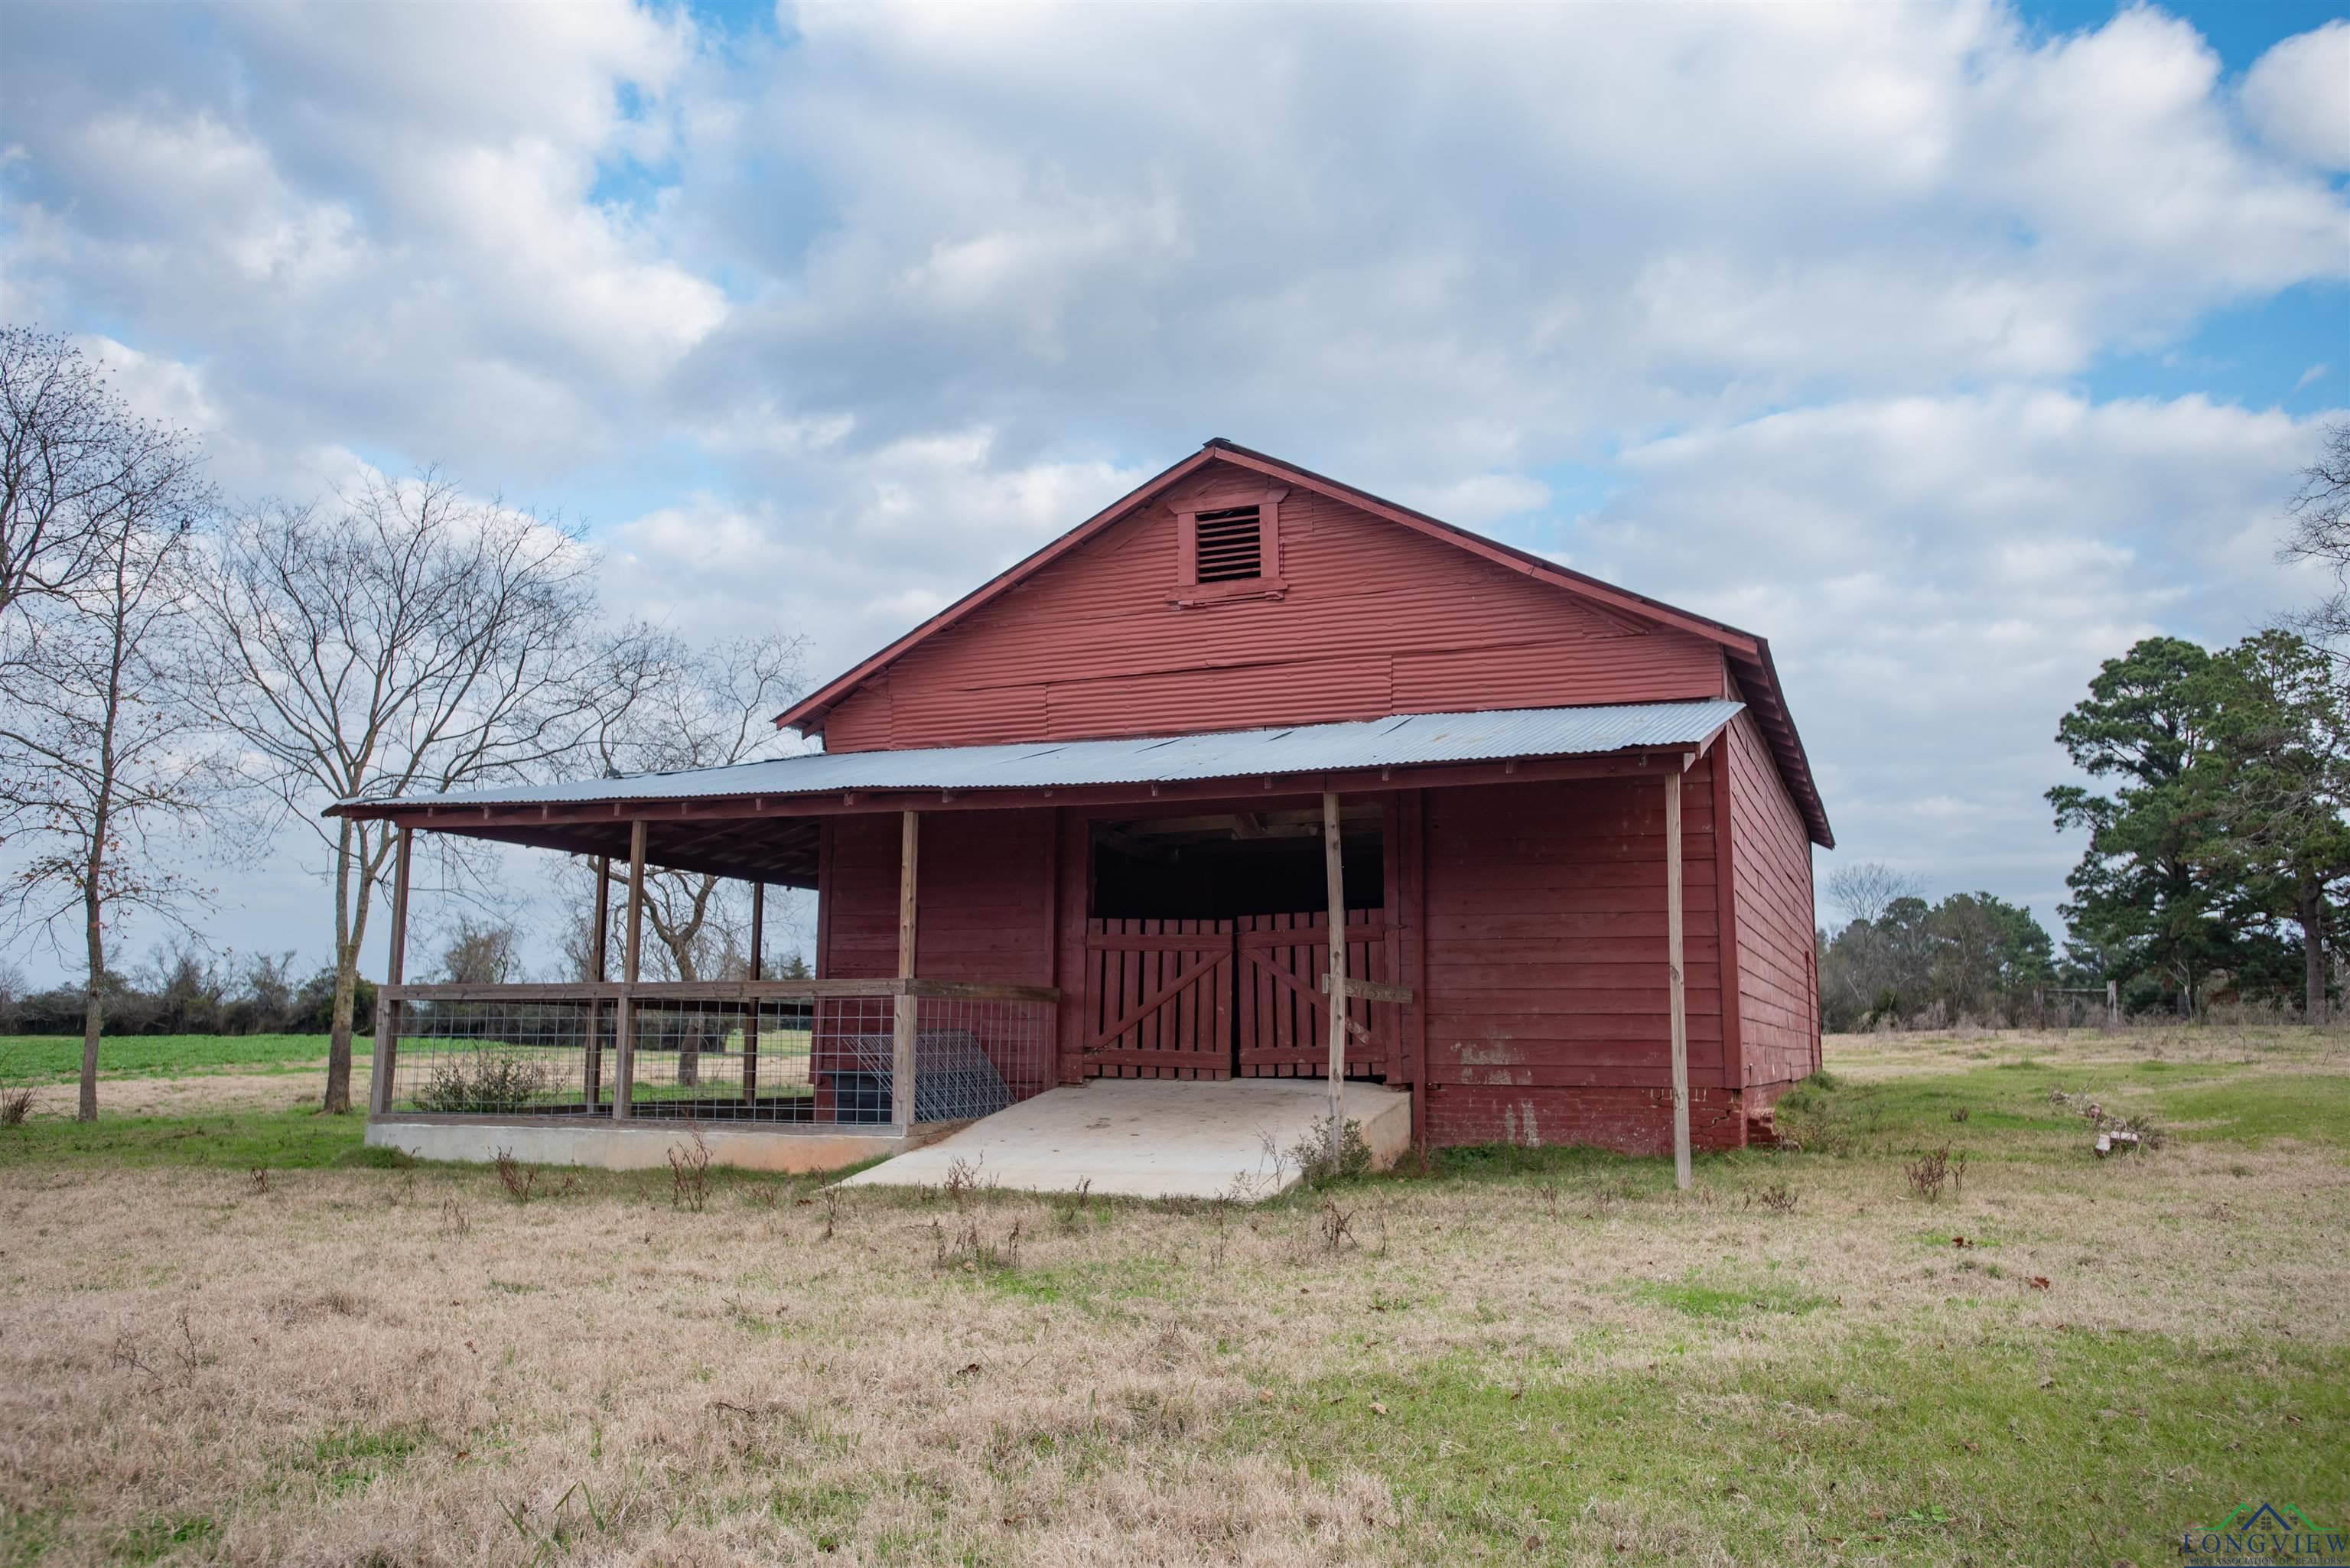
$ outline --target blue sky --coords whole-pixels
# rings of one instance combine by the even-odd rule
[[[1984,887],[2053,917],[2076,846],[2053,833],[2041,793],[2064,776],[2054,723],[2103,659],[2152,631],[2231,639],[2314,591],[2272,559],[2280,509],[2327,421],[2350,400],[2350,25],[2323,5],[1856,5],[1420,7],[91,6],[12,5],[0,62],[0,314],[79,333],[141,407],[199,430],[231,496],[309,495],[362,472],[437,462],[470,486],[586,520],[606,555],[609,606],[702,633],[785,628],[809,638],[811,678],[839,669],[1211,434],[1236,438],[1769,636],[1838,827],[1840,861],[1887,860],[1938,893]],[[318,859],[292,836],[269,865],[227,877],[212,935],[224,948],[325,951]]]

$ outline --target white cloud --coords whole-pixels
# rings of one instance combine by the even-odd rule
[[[2230,638],[2304,589],[2269,561],[2276,509],[2311,444],[2308,424],[2201,398],[2094,401],[2079,386],[2127,353],[2191,374],[2190,334],[2217,309],[2350,278],[2345,24],[2283,41],[2236,84],[2193,27],[2147,6],[2050,36],[1998,5],[1409,7],[810,6],[720,46],[681,9],[640,5],[16,7],[0,66],[0,313],[89,334],[139,405],[201,430],[225,489],[305,493],[361,468],[425,462],[608,520],[614,601],[695,629],[806,629],[820,673],[844,666],[1211,435],[1229,435],[1771,635],[1849,846],[2048,904],[2062,851],[2039,815],[2054,716],[2101,659],[2155,628]]]
[[[2244,109],[2267,142],[2323,169],[2350,171],[2350,22],[2334,20],[2316,29],[2284,39],[2269,49],[2247,73],[2241,88]]]
[[[2291,474],[2315,452],[2318,422],[2216,405],[2199,398],[2092,403],[2074,393],[2016,392],[1853,401],[1811,408],[1641,445],[1623,460],[1638,481],[1567,531],[1586,569],[1768,635],[1846,856],[1921,867],[1942,890],[1984,886],[2028,901],[2050,919],[2078,847],[2054,836],[2041,792],[2068,776],[2053,732],[2102,661],[2157,630],[2217,643],[2236,639],[2310,594],[2272,555]]]
[[[228,347],[213,390],[240,421],[307,446],[351,438],[473,468],[567,465],[609,443],[629,404],[657,389],[681,357],[724,318],[723,290],[666,258],[659,237],[631,210],[595,199],[600,177],[615,163],[667,151],[665,98],[693,56],[691,26],[625,6],[524,6],[415,11],[253,5],[225,6],[177,51],[140,47],[136,6],[12,17],[12,47],[0,67],[9,108],[8,312],[61,300],[164,341]],[[624,90],[647,108],[634,119],[619,111]]]
[[[1579,456],[1595,428],[1717,421],[1814,397],[1974,379],[2069,377],[2115,349],[2163,343],[2211,306],[2303,280],[2350,277],[2350,223],[2340,192],[2242,134],[2210,51],[2185,24],[2137,8],[2093,32],[2036,40],[1994,7],[1851,7],[1261,10],[813,8],[729,114],[686,120],[674,216],[700,264],[772,280],[698,354],[693,372],[728,398],[784,394],[797,412],[853,412],[873,441],[904,431],[994,424],[1011,447],[1063,437],[1064,410],[1197,439],[1203,401],[1216,428],[1273,446],[1321,441],[1325,462],[1402,489],[1433,462],[1448,475]],[[787,156],[813,220],[785,232],[716,171]]]
[[[1548,505],[1553,497],[1549,486],[1526,475],[1501,472],[1471,475],[1441,485],[1407,485],[1399,491],[1395,498],[1449,522],[1472,527],[1485,527],[1503,519],[1540,511]]]
[[[614,529],[616,594],[634,612],[702,633],[780,631],[810,637],[814,676],[824,679],[900,633],[1139,483],[1149,473],[1097,462],[1002,462],[988,431],[973,431],[894,443],[868,458],[802,465],[795,498],[743,504],[705,493],[653,512]]]

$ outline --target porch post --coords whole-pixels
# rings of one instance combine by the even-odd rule
[[[591,923],[591,947],[590,981],[600,986],[608,979],[608,904],[609,900],[610,857],[598,856],[596,864],[596,903]],[[587,1011],[587,1040],[585,1054],[585,1102],[591,1113],[598,1105],[601,1093],[601,998],[591,995]]]
[[[1346,916],[1338,796],[1335,791],[1324,791],[1322,798],[1323,831],[1328,915],[1328,1001],[1327,1067],[1330,1124],[1329,1149],[1334,1167],[1343,1145],[1345,1065],[1347,1014]]]
[[[643,889],[649,825],[643,818],[631,822],[629,897],[623,961],[623,988],[618,1005],[616,1023],[616,1071],[613,1096],[613,1116],[617,1121],[631,1116],[636,1027],[635,988],[639,981],[641,948]]]
[[[396,1060],[400,1003],[386,993],[403,983],[408,909],[413,829],[404,825],[399,829],[389,933],[389,946],[384,989],[378,995],[375,1014],[375,1036],[369,1095],[369,1110],[374,1115],[386,1115],[391,1107]]]
[[[916,1116],[917,999],[902,984],[893,1002],[892,1121],[901,1128],[911,1129]],[[898,963],[898,979],[902,982],[913,980],[916,971],[918,858],[920,815],[910,809],[902,813]]]
[[[750,1000],[744,1024],[742,1074],[742,1099],[747,1104],[755,1103],[757,1096],[758,1043],[761,999],[754,992]],[[762,879],[753,881],[749,965],[749,979],[755,983],[763,978],[764,908],[765,882]]]
[[[1683,953],[1683,887],[1681,832],[1681,771],[1673,763],[1665,778],[1664,812],[1671,1073],[1676,1187],[1686,1191],[1691,1185],[1690,1121]]]

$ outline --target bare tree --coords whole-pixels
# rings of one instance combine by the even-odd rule
[[[325,1109],[348,1110],[354,999],[359,954],[397,833],[385,824],[317,815],[327,802],[436,792],[545,774],[575,751],[596,707],[582,674],[594,618],[593,557],[575,534],[500,504],[468,499],[448,480],[430,472],[408,483],[374,479],[328,504],[265,505],[231,527],[206,618],[221,677],[208,711],[245,743],[249,771],[317,834],[332,857],[336,977]]]
[[[606,707],[595,730],[595,754],[606,774],[623,774],[732,765],[785,753],[790,746],[775,728],[771,716],[800,689],[803,639],[776,635],[732,639],[698,650],[671,634],[632,626],[608,646],[595,684]],[[648,869],[644,890],[645,923],[656,942],[652,972],[684,981],[743,977],[749,973],[749,908],[743,884],[711,874]],[[582,918],[572,944],[586,973],[595,970],[589,920]],[[690,1046],[680,1054],[680,1082],[694,1082],[698,1066]],[[625,897],[627,877],[624,869],[616,877]]]
[[[1913,877],[1878,862],[1865,862],[1836,867],[1825,880],[1829,897],[1847,923],[1854,922],[1874,925],[1893,903],[1904,898],[1922,898],[1922,886]]]
[[[462,916],[444,947],[441,968],[442,980],[451,983],[488,985],[505,984],[516,979],[520,971],[521,933],[512,922],[501,920],[479,921]]]
[[[220,804],[223,774],[213,764],[190,679],[203,665],[189,611],[198,577],[195,540],[214,503],[198,477],[192,446],[184,437],[163,437],[118,411],[117,446],[85,454],[86,462],[110,473],[111,492],[77,499],[78,563],[69,576],[37,566],[37,551],[27,546],[15,608],[38,631],[19,642],[0,707],[0,815],[33,845],[16,876],[10,922],[19,930],[41,929],[56,946],[57,927],[78,916],[85,975],[84,1035],[78,1103],[80,1119],[95,1119],[99,1044],[105,1022],[108,930],[131,908],[180,918],[203,897],[159,852],[158,830],[184,833]],[[74,401],[75,419],[94,419],[86,404]]]
[[[2288,533],[2278,555],[2282,561],[2314,561],[2326,568],[2332,576],[2333,590],[2314,606],[2289,618],[2289,625],[2332,653],[2337,661],[2350,659],[2350,421],[2335,421],[2326,428],[2320,455],[2301,473],[2302,485],[2287,507]]]
[[[731,765],[782,753],[792,748],[772,723],[772,715],[799,691],[804,639],[777,635],[733,639],[697,650],[680,639],[635,628],[615,642],[606,659],[607,676],[597,682],[609,709],[595,732],[596,757],[608,774],[628,774]],[[645,891],[645,919],[676,980],[718,979],[727,968],[743,965],[747,920],[721,897],[726,881],[711,874],[648,870]],[[660,701],[629,700],[631,693],[658,694]]]
[[[201,455],[182,433],[135,417],[108,386],[99,368],[64,337],[19,327],[0,327],[0,631],[11,626],[10,611],[67,597],[102,568],[104,529],[124,508],[192,474]]]

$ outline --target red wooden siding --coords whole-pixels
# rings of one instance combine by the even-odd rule
[[[1054,812],[1039,810],[941,814],[923,820],[918,864],[918,975],[926,979],[1045,985],[1054,983]],[[827,844],[819,920],[818,972],[826,978],[868,979],[896,975],[900,818],[895,814],[826,818]]]
[[[1282,504],[1279,545],[1286,597],[1192,607],[1171,607],[1177,544],[1172,502],[1260,479],[1217,462],[996,601],[919,645],[841,701],[824,722],[826,748],[837,752],[1327,722],[1401,712],[1695,699],[1722,695],[1727,677],[1717,645],[1680,630],[1638,627],[1551,585],[1312,492],[1294,489]]]
[[[1670,1031],[1667,971],[1662,777],[1596,783],[1512,784],[1424,792],[1426,1064],[1429,1134],[1434,1142],[1583,1141],[1641,1149],[1669,1135]],[[1715,805],[1711,770],[1698,767],[1684,776],[1684,952],[1690,1079],[1725,1105],[1723,1029],[1716,900]]]
[[[1728,746],[1731,838],[1737,900],[1735,924],[1741,1022],[1747,1083],[1762,1086],[1802,1078],[1818,1065],[1818,1013],[1813,959],[1814,939],[1812,846],[1752,715],[1741,713],[1719,743]]]
[[[1430,1142],[1589,1142],[1637,1153],[1669,1149],[1671,1121],[1661,775],[1620,780],[1498,784],[1409,792],[1389,811],[1386,922],[1392,933],[1357,961],[1415,989],[1423,1003],[1370,1020],[1389,1079],[1417,1084],[1415,1113]],[[1812,1069],[1815,1046],[1807,955],[1810,871],[1807,841],[1757,731],[1742,718],[1719,772],[1710,759],[1684,774],[1685,958],[1694,1140],[1700,1147],[1738,1147],[1776,1088]],[[1100,1069],[1085,1050],[1103,998],[1090,981],[1101,940],[1088,940],[1085,810],[936,813],[923,820],[918,971],[925,977],[1061,984],[1065,994],[1056,1028],[1060,1080],[1074,1083]],[[895,972],[898,818],[889,814],[828,819],[819,934],[819,971],[846,979]],[[1723,1012],[1724,969],[1717,893],[1725,862],[1736,888],[1734,1031]],[[1193,1033],[1160,1016],[1153,1038],[1118,1039],[1112,1052],[1182,1049]],[[1729,779],[1731,857],[1716,843],[1722,777]],[[1230,1058],[1220,1043],[1199,1077],[1217,1075]],[[1236,1017],[1211,1035],[1239,1042],[1244,1020]],[[1139,967],[1118,995],[1147,996]]]

